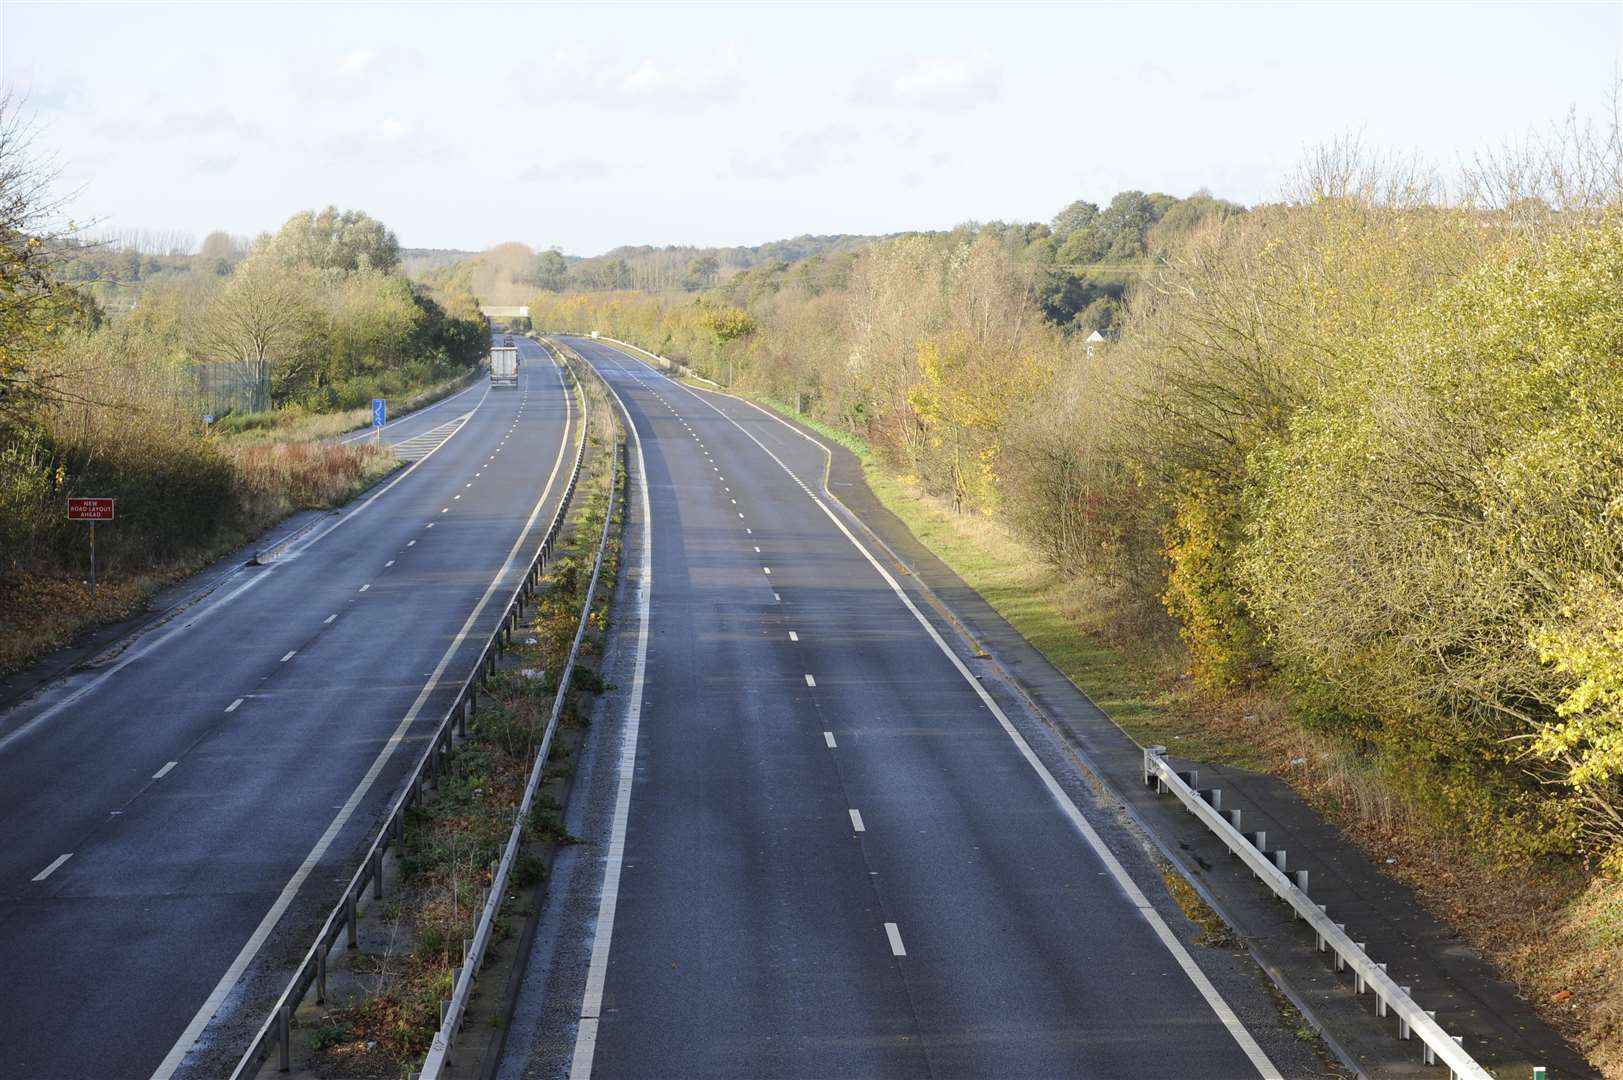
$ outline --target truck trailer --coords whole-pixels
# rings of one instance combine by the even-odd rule
[[[490,368],[490,380],[492,387],[506,385],[518,387],[518,349],[514,347],[493,347],[490,352],[489,364]]]

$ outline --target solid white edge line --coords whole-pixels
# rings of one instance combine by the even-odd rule
[[[438,685],[444,672],[492,596],[512,571],[515,557],[523,545],[552,490],[570,440],[560,439],[559,455],[545,487],[501,568],[454,638],[405,716],[401,719],[359,783],[284,888],[150,1079],[170,1080],[224,1002],[233,994],[239,981],[302,886],[353,815]],[[559,385],[564,389],[566,417],[563,429],[567,436],[573,413],[567,384],[558,368]]]
[[[884,927],[893,956],[898,957],[905,957],[907,954],[900,935],[898,925],[893,922],[885,922]]]
[[[36,882],[40,882],[46,879],[71,858],[72,852],[60,855],[41,871],[32,877],[31,881]]]
[[[878,573],[991,712],[1052,797],[1058,807],[1085,840],[1129,900],[1147,922],[1264,1080],[1283,1080],[1282,1075],[1131,877],[994,699],[976,679],[889,572],[820,497],[813,495],[813,501]],[[800,480],[790,468],[749,431],[696,390],[683,383],[675,383],[742,432],[799,484]],[[734,398],[754,408],[810,442],[832,459],[828,449],[766,410],[740,398]],[[836,498],[824,485],[823,491],[830,498]]]
[[[623,864],[631,794],[634,784],[637,746],[649,641],[650,599],[652,580],[651,547],[652,513],[643,447],[628,409],[612,386],[604,380],[619,405],[637,452],[637,477],[641,495],[642,527],[636,597],[638,624],[635,666],[625,718],[610,839],[586,985],[570,1074],[571,1080],[590,1080],[614,924],[619,883]]]

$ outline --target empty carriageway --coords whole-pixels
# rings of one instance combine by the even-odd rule
[[[46,1080],[226,1075],[353,869],[353,858],[418,750],[416,739],[441,715],[532,556],[563,493],[580,434],[580,413],[571,379],[531,342],[517,390],[476,386],[447,407],[386,434],[406,439],[465,415],[450,437],[306,535],[268,566],[241,569],[199,605],[133,643],[111,663],[78,675],[0,718],[0,830],[0,949],[17,981],[0,1015],[0,1075]]]
[[[1131,873],[1078,807],[1078,778],[1059,778],[994,699],[822,490],[823,450],[789,427],[738,400],[684,387],[599,341],[568,340],[609,382],[630,412],[648,489],[646,609],[623,611],[618,622],[627,649],[605,708],[619,726],[612,774],[591,793],[605,805],[568,889],[591,914],[576,926],[580,941],[547,940],[521,1004],[501,1076],[607,1077],[1249,1077],[1282,1075],[1247,1023],[1281,1033],[1252,970],[1224,968],[1219,981],[1246,988],[1243,1020],[1136,882],[1159,882],[1140,852]],[[543,997],[568,1023],[526,1015],[526,1002]],[[625,561],[637,564],[635,528]]]

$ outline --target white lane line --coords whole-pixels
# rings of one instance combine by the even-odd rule
[[[435,523],[431,522],[424,527],[427,528],[433,528]]]
[[[229,714],[233,712],[242,704],[245,699],[241,697],[239,697],[234,700],[225,708],[224,712]]]
[[[1132,905],[1146,921],[1219,1020],[1264,1080],[1282,1080],[1282,1075],[1115,856],[991,695],[974,677],[891,574],[821,498],[812,493],[813,501],[876,571],[997,720],[1001,728],[1039,778],[1054,803],[1095,854]],[[678,385],[748,437],[799,485],[800,480],[787,465],[748,430],[692,387]],[[833,457],[827,448],[762,407],[737,399],[820,448],[829,461]],[[823,493],[838,501],[826,487],[826,471]]]
[[[461,492],[453,496],[453,500],[458,500],[462,497]]]
[[[859,833],[865,832],[865,826],[859,810],[852,808],[849,813],[854,832]]]
[[[448,512],[449,508],[450,507],[444,507],[441,511],[442,514]]]
[[[835,736],[832,731],[824,731],[823,735],[827,747],[832,749],[837,747]]]
[[[169,761],[153,775],[152,779],[160,779],[165,776],[178,765],[178,761]]]
[[[370,582],[360,587],[358,591],[363,593],[370,589]]]
[[[515,556],[524,544],[542,510],[569,447],[567,439],[560,439],[559,455],[545,487],[501,567],[436,666],[414,702],[379,751],[363,777],[277,897],[238,954],[153,1073],[150,1080],[170,1080],[224,1003],[233,992],[290,904],[360,806],[428,700],[439,685],[444,672],[500,584],[513,573]],[[557,370],[559,381],[565,392],[565,432],[569,428],[572,407],[561,369]]]
[[[789,640],[793,642],[798,642],[799,640],[798,636],[796,632],[791,630],[788,633]]]
[[[34,882],[40,882],[47,878],[71,858],[72,853],[66,853],[59,856],[40,872],[31,879]]]
[[[651,580],[652,576],[652,513],[643,448],[628,410],[611,384],[610,390],[619,404],[628,430],[636,443],[638,484],[641,490],[641,542],[635,594],[638,623],[635,666],[626,711],[618,771],[614,813],[588,973],[570,1074],[571,1080],[590,1080],[617,905],[618,890],[624,859],[630,800],[635,777],[637,748],[649,638]]]
[[[385,564],[385,568],[391,567],[395,564],[395,560],[390,559]]]
[[[773,594],[775,602],[781,602],[781,598],[778,593],[774,592]]]
[[[808,673],[804,675],[805,682],[808,687],[813,687],[817,686],[814,676]]]
[[[746,534],[751,535],[753,534],[751,529],[747,527],[746,528]]]
[[[337,619],[337,613],[333,613],[323,620],[324,625],[326,624],[330,624]]]
[[[408,541],[407,547],[414,546],[417,541],[414,539]]]
[[[759,546],[754,546],[753,548],[756,553],[761,553],[761,550]]]
[[[893,922],[886,922],[884,926],[893,956],[898,957],[906,957],[906,951],[903,945],[897,924]]]
[[[742,519],[744,518],[744,514],[741,512],[737,514],[739,518]]]
[[[286,663],[296,654],[297,650],[289,650],[281,659],[280,663]]]
[[[772,572],[770,567],[763,567],[764,573],[769,576]]]

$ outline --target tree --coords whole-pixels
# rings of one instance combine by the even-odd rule
[[[313,373],[321,322],[312,270],[291,269],[262,254],[245,260],[200,315],[193,329],[192,349],[201,359],[238,364],[243,379],[261,382],[270,377],[284,389],[276,396],[284,400]]]
[[[399,243],[393,232],[381,223],[358,210],[341,211],[330,205],[319,212],[303,211],[290,218],[266,244],[266,252],[285,265],[304,265],[320,271],[393,270],[399,263]]]
[[[556,249],[549,249],[537,255],[533,276],[536,284],[542,289],[553,292],[562,292],[568,283],[569,266],[561,253]]]
[[[689,262],[683,284],[684,288],[690,291],[696,291],[715,283],[719,272],[719,261],[713,256],[707,255],[693,259]]]
[[[229,234],[223,231],[217,230],[208,234],[203,241],[195,260],[194,264],[201,272],[214,274],[222,277],[230,273],[231,268],[241,257],[241,252],[237,244]]]
[[[1053,236],[1056,242],[1061,244],[1073,234],[1090,226],[1099,214],[1099,206],[1090,202],[1079,200],[1068,205],[1054,217],[1051,227]]]
[[[20,116],[10,93],[0,94],[0,426],[20,423],[35,404],[65,392],[42,362],[55,353],[64,333],[75,326],[99,321],[100,314],[92,302],[61,282],[57,265],[70,232],[54,226],[62,203],[50,193],[55,174],[35,161],[30,152],[33,130]]]

